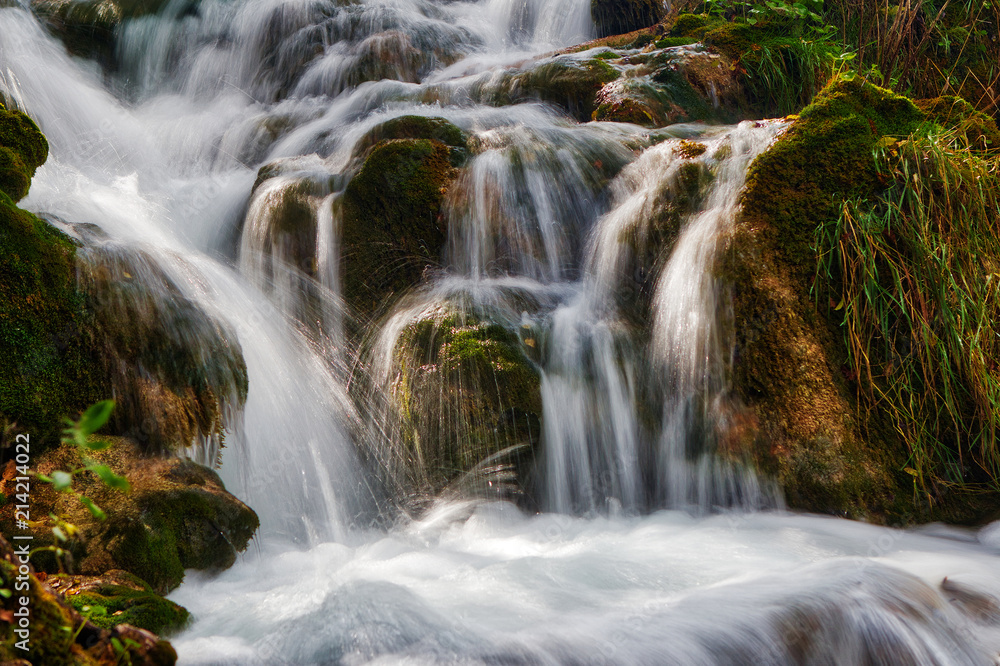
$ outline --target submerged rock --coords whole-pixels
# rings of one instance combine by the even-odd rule
[[[419,485],[428,486],[435,492],[456,481],[465,485],[481,483],[492,494],[509,492],[515,496],[523,493],[541,431],[540,424],[542,411],[539,372],[525,353],[525,345],[532,347],[538,343],[530,338],[526,340],[502,325],[448,309],[410,324],[398,339],[394,352],[396,370],[390,389],[402,417],[403,438]]]
[[[109,666],[126,663],[136,666],[172,666],[178,657],[170,644],[147,631],[122,623],[109,627],[100,627],[76,610],[44,582],[32,564],[23,564],[12,546],[0,535],[0,586],[15,592],[2,600],[2,614],[10,617],[0,624],[0,658],[6,663],[44,664],[48,666]],[[16,645],[22,638],[15,633],[14,613],[22,606],[19,600],[27,596],[30,613],[30,634],[26,643],[28,650],[22,650]]]
[[[141,578],[154,591],[163,594],[180,585],[186,568],[214,572],[230,567],[248,544],[259,524],[256,513],[228,492],[215,472],[192,461],[146,457],[136,443],[122,438],[106,438],[114,445],[91,456],[128,480],[132,489],[127,493],[109,488],[93,474],[76,474],[73,487],[103,509],[108,519],[98,521],[74,495],[56,492],[50,484],[34,483],[32,491],[32,515],[37,517],[31,525],[36,547],[54,542],[50,513],[76,526],[79,533],[62,547],[71,552],[73,572],[96,577],[119,568]],[[82,465],[78,449],[64,446],[39,455],[32,463],[37,473],[51,475],[54,470],[70,470]],[[61,566],[50,553],[37,553],[33,562],[51,572],[58,572]],[[13,503],[8,502],[0,508],[0,523],[8,529],[13,527]],[[4,474],[6,497],[12,496],[14,471],[9,467]]]

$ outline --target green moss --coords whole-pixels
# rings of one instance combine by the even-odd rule
[[[679,15],[671,27],[669,35],[676,38],[680,37],[689,38],[701,39],[707,31],[720,26],[726,22],[723,19],[706,14],[693,14],[685,13]]]
[[[924,112],[928,118],[946,127],[956,129],[964,135],[971,149],[983,152],[993,150],[1000,150],[1000,132],[994,119],[976,109],[964,99],[952,96],[943,96],[935,98],[915,101],[916,106]]]
[[[838,202],[846,198],[870,195],[880,184],[872,151],[883,136],[906,137],[924,120],[924,115],[910,100],[858,79],[840,78],[828,85],[802,113],[781,141],[754,162],[749,172],[743,203],[747,215],[767,226],[773,242],[801,279],[810,280],[815,269],[815,258],[812,248],[816,228],[821,222],[838,216]]]
[[[631,123],[648,127],[657,126],[657,120],[651,110],[646,106],[632,99],[626,98],[603,103],[594,111],[593,120]]]
[[[539,372],[525,354],[525,347],[536,344],[529,336],[524,344],[516,333],[498,324],[451,314],[417,322],[409,327],[397,343],[396,357],[400,372],[395,389],[404,416],[404,437],[413,452],[420,481],[437,490],[458,478],[484,460],[516,445],[526,445],[514,455],[513,463],[520,481],[524,482],[540,433],[541,400]]]
[[[653,0],[591,0],[591,14],[598,31],[599,37],[622,34],[655,25],[663,18],[663,3]]]
[[[37,168],[43,164],[48,155],[48,143],[35,124],[28,116],[16,111],[9,111],[0,104],[0,190],[16,203],[28,194],[30,182]]]
[[[577,119],[584,122],[589,121],[597,105],[596,99],[603,86],[619,77],[620,73],[603,59],[590,59],[580,62],[570,58],[561,57],[536,67],[514,79],[514,85],[520,97],[532,97],[561,106]]]
[[[366,314],[375,313],[383,303],[419,282],[425,268],[437,264],[446,239],[440,211],[446,190],[455,175],[451,162],[451,149],[442,142],[431,139],[395,139],[377,143],[358,172],[347,186],[342,200],[343,238],[343,287],[346,300],[356,311]]]
[[[84,334],[92,322],[84,307],[84,297],[77,289],[74,270],[76,249],[70,239],[37,217],[16,207],[5,194],[0,193],[0,414],[32,434],[40,446],[57,441],[64,417],[74,414],[99,398],[99,382],[94,376],[95,361]]]
[[[28,580],[28,590],[16,592],[14,597],[3,602],[5,609],[14,610],[13,600],[26,593],[30,600],[31,632],[27,653],[15,648],[13,643],[19,639],[13,634],[13,625],[4,621],[0,628],[3,656],[8,659],[26,658],[33,664],[44,664],[54,666],[72,665],[85,663],[82,646],[74,643],[73,632],[78,625],[71,613],[59,603],[57,598],[32,575]],[[18,574],[16,565],[4,558],[0,563],[0,580],[5,589],[14,590]]]
[[[453,148],[451,159],[453,166],[462,166],[468,154],[468,136],[459,128],[444,118],[407,115],[394,118],[377,125],[367,132],[357,143],[354,150],[355,156],[364,156],[377,144],[381,141],[400,139],[429,139],[438,141]]]
[[[100,628],[111,629],[120,624],[127,624],[159,634],[171,633],[183,629],[189,620],[189,614],[186,609],[164,598],[152,591],[117,585],[101,585],[91,590],[69,595],[67,599],[71,606]]]

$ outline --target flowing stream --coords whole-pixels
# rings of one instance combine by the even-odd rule
[[[189,299],[231,327],[246,357],[250,391],[242,414],[233,416],[219,470],[229,489],[257,511],[263,524],[254,546],[232,569],[212,578],[192,572],[171,598],[191,610],[195,622],[173,640],[183,664],[1000,664],[1000,523],[977,531],[935,527],[904,531],[783,511],[780,489],[716,449],[727,415],[725,287],[712,276],[716,250],[733,222],[748,165],[785,130],[777,120],[731,126],[676,125],[657,133],[620,123],[578,123],[545,103],[490,106],[503,74],[551,61],[553,51],[594,37],[589,0],[358,0],[170,0],[158,14],[125,21],[118,31],[113,71],[70,55],[23,6],[0,7],[0,95],[37,119],[52,149],[21,206],[75,228],[95,223],[107,234],[104,247],[146,251]],[[388,401],[396,349],[408,325],[455,305],[518,332],[539,366],[543,414],[533,514],[490,494],[432,499],[411,519],[401,492],[399,443],[348,387],[361,366],[373,405]],[[342,297],[338,201],[351,175],[354,146],[375,125],[402,114],[447,118],[478,144],[448,198],[446,263],[366,334],[371,346],[361,354],[349,340]],[[291,197],[316,230],[304,272],[298,254],[272,232]],[[650,314],[640,335],[624,293],[635,293]],[[219,443],[193,443],[191,454],[210,463]],[[282,173],[255,188],[258,168],[280,164]],[[692,155],[685,139],[696,139],[705,150]],[[671,252],[644,257],[663,243]]]

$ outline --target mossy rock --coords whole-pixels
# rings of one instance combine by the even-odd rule
[[[163,594],[180,585],[186,568],[215,572],[229,567],[246,547],[259,525],[256,513],[228,492],[215,472],[192,461],[146,457],[137,444],[123,438],[106,438],[113,446],[91,456],[128,480],[132,489],[128,492],[111,489],[91,473],[75,475],[73,488],[95,502],[107,515],[106,520],[97,520],[74,495],[55,492],[49,484],[37,483],[33,485],[32,510],[37,519],[31,526],[37,546],[53,541],[49,514],[61,516],[79,528],[79,535],[64,546],[72,555],[74,572],[95,577],[119,568],[141,578],[155,592]],[[55,470],[67,470],[81,467],[79,450],[64,445],[34,458],[36,472],[50,475]],[[53,573],[59,572],[59,564],[50,553],[40,553],[33,558],[37,565]],[[13,527],[13,505],[9,502],[0,507],[0,526]],[[12,496],[12,488],[4,488],[5,495]]]
[[[604,85],[619,78],[620,73],[604,59],[593,58],[582,61],[568,56],[560,56],[550,61],[545,62],[515,77],[511,83],[511,94],[514,99],[537,99],[557,105],[567,110],[573,117],[582,122],[590,121],[598,103],[596,98]]]
[[[831,292],[822,286],[812,292],[817,260],[813,247],[818,226],[838,216],[840,203],[848,198],[870,198],[884,186],[875,167],[873,150],[884,136],[906,137],[924,121],[924,114],[909,100],[858,79],[839,78],[826,87],[775,144],[752,163],[735,232],[719,268],[732,287],[736,344],[733,379],[736,392],[751,413],[743,419],[757,424],[754,453],[759,465],[783,483],[790,507],[896,524],[943,518],[964,523],[982,518],[991,503],[954,493],[932,509],[914,502],[913,479],[902,471],[908,456],[906,446],[877,410],[867,414],[858,401],[858,390],[849,376],[847,352],[839,323],[824,302]]]
[[[4,193],[15,203],[27,195],[31,179],[37,168],[46,161],[48,153],[48,143],[32,119],[20,112],[8,110],[0,103],[0,192]]]
[[[542,409],[539,371],[525,353],[525,345],[537,344],[529,338],[524,343],[517,333],[500,324],[449,310],[411,324],[399,338],[394,354],[398,372],[392,389],[403,417],[404,439],[413,458],[413,470],[418,482],[436,491],[461,478],[491,457],[506,453],[505,458],[492,464],[510,464],[515,484],[511,491],[519,497],[528,483],[527,477],[539,438]],[[493,490],[502,491],[498,484]]]
[[[117,249],[107,242],[84,246],[45,221],[17,207],[8,193],[0,190],[0,419],[31,435],[37,451],[58,442],[64,418],[72,417],[96,401],[116,394],[119,404],[111,426],[119,433],[129,433],[144,442],[150,450],[173,449],[212,439],[217,446],[224,432],[226,415],[238,411],[247,397],[247,373],[241,350],[231,330],[186,298],[151,257],[139,251]],[[0,109],[0,165],[18,159],[29,177],[47,156],[48,145],[35,124],[23,114]]]
[[[16,207],[6,194],[0,192],[0,416],[32,435],[32,440],[40,447],[47,442],[57,441],[64,417],[72,416],[107,394],[96,370],[98,366],[88,332],[92,325],[92,315],[85,309],[85,296],[78,290],[75,266],[77,248],[68,237],[37,217]]]
[[[0,659],[5,663],[24,663],[15,660],[26,659],[28,663],[49,666],[109,666],[128,663],[138,666],[172,666],[178,657],[170,644],[147,631],[122,623],[112,627],[100,627],[83,616],[38,577],[32,564],[27,565],[28,575],[19,570],[20,564],[15,548],[0,536],[0,586],[15,592],[10,598],[0,600],[5,613],[14,612],[21,607],[20,598],[26,595],[31,614],[30,635],[25,652],[15,645],[22,638],[15,634],[13,624],[6,622],[0,624]]]
[[[452,164],[452,148],[436,139],[391,139],[376,143],[359,171],[349,183],[341,199],[343,231],[342,241],[343,291],[346,300],[361,316],[371,316],[419,281],[427,268],[438,265],[446,237],[441,211],[447,189],[457,174]]]
[[[678,16],[672,24],[669,32],[669,36],[675,38],[692,38],[699,41],[708,31],[719,27],[726,23],[724,19],[706,14],[697,14],[683,13]]]
[[[451,159],[453,166],[460,167],[468,157],[468,136],[459,128],[445,118],[408,115],[393,118],[377,125],[367,132],[357,143],[354,148],[354,157],[365,158],[379,142],[400,139],[426,139],[438,141],[452,148]]]
[[[915,101],[916,106],[922,110],[928,118],[944,126],[962,132],[969,144],[970,149],[981,151],[1000,150],[1000,130],[993,118],[977,110],[963,98],[951,96],[944,96],[935,98]]]
[[[657,120],[652,110],[646,105],[629,97],[601,103],[593,113],[593,120],[616,122],[624,122],[649,127],[657,126]]]
[[[663,3],[656,0],[591,0],[591,16],[597,28],[599,38],[628,33],[657,24],[661,21],[664,15]]]
[[[121,570],[112,570],[100,576],[73,576],[62,574],[49,577],[47,581],[49,587],[63,595],[69,604],[98,627],[109,630],[120,624],[127,624],[160,635],[176,632],[185,627],[190,618],[187,610],[157,594],[140,578]]]

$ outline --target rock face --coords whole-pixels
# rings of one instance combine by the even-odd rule
[[[146,631],[124,624],[103,628],[86,619],[37,576],[31,564],[23,565],[13,547],[0,535],[0,586],[14,592],[11,596],[2,600],[2,612],[5,621],[0,624],[0,658],[5,663],[21,664],[26,663],[50,666],[92,666],[128,663],[138,666],[170,666],[176,662],[177,655],[169,644]],[[26,652],[14,645],[22,638],[15,634],[14,614],[21,606],[20,599],[23,595],[27,597],[31,615],[30,633]]]
[[[238,553],[245,549],[259,524],[256,513],[227,492],[217,474],[209,469],[190,461],[146,457],[136,443],[120,438],[105,438],[114,443],[110,448],[92,456],[131,482],[131,491],[126,493],[108,488],[92,474],[77,474],[73,487],[106,511],[107,520],[98,520],[71,494],[57,492],[48,484],[34,483],[31,512],[39,517],[33,528],[37,545],[52,541],[50,514],[60,516],[79,528],[79,536],[64,546],[72,555],[75,573],[96,576],[117,568],[136,575],[154,591],[163,594],[180,585],[185,569],[220,571],[232,565]],[[64,446],[36,457],[35,468],[40,475],[80,467],[78,450]],[[39,565],[58,572],[58,563],[49,554],[41,553],[34,558]],[[8,503],[0,509],[0,521],[7,527],[13,527],[13,505]],[[12,485],[13,467],[4,472],[5,485]],[[4,490],[10,497],[12,488]]]
[[[411,324],[399,338],[395,351],[396,374],[391,389],[401,413],[404,442],[415,463],[410,467],[419,471],[418,484],[436,491],[476,469],[483,474],[462,480],[474,485],[486,478],[484,485],[497,484],[489,490],[519,496],[524,488],[509,483],[516,477],[524,482],[540,436],[541,400],[539,372],[524,353],[524,345],[519,335],[496,323],[448,310]],[[537,343],[528,339],[529,347]]]
[[[190,618],[187,610],[155,593],[146,583],[137,577],[122,570],[111,570],[99,576],[90,576],[61,574],[47,577],[46,581],[50,588],[62,595],[71,606],[79,612],[87,614],[89,620],[99,628],[111,630],[120,625],[125,624],[161,635],[182,629]]]
[[[926,117],[911,101],[856,79],[837,79],[822,92],[774,146],[755,161],[748,176],[741,216],[720,270],[733,287],[736,345],[733,377],[737,392],[750,411],[747,421],[757,425],[750,445],[761,467],[773,473],[785,487],[789,503],[797,508],[900,523],[931,516],[972,521],[990,508],[963,497],[937,496],[930,514],[914,504],[915,480],[902,470],[908,462],[907,442],[902,441],[886,415],[885,404],[873,406],[858,398],[864,391],[851,368],[835,295],[839,293],[838,285],[817,281],[816,230],[838,216],[844,200],[870,200],[887,185],[877,168],[872,150],[886,137],[908,137]]]

